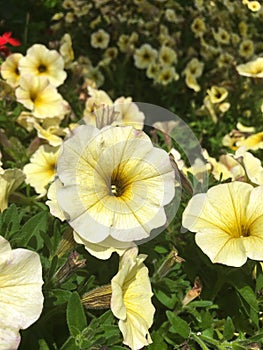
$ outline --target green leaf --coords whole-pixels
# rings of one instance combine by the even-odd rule
[[[178,300],[177,296],[174,294],[173,293],[172,298],[170,297],[161,290],[160,289],[156,289],[155,288],[154,293],[157,298],[162,304],[168,308],[173,309]]]
[[[153,332],[151,335],[151,336],[153,343],[149,345],[147,349],[150,350],[158,350],[162,349],[163,350],[167,350],[168,348],[167,344],[164,342],[163,337],[158,333],[160,332]]]
[[[195,301],[192,301],[189,305],[188,307],[192,308],[193,307],[198,307],[207,308],[212,306],[213,304],[213,302],[208,300],[199,300]],[[216,305],[215,308],[217,307]]]
[[[180,335],[185,339],[186,339],[189,337],[190,333],[190,328],[187,323],[186,321],[185,321],[174,313],[170,311],[166,311],[166,315],[172,326],[169,330],[170,332],[179,334]]]
[[[66,342],[64,343],[60,349],[61,350],[79,350],[79,347],[76,345],[75,340],[73,337],[69,337],[71,338],[68,338]]]
[[[58,305],[67,303],[72,293],[70,291],[61,289],[52,289],[50,293],[48,294],[52,297],[55,298],[54,305]]]
[[[35,237],[37,242],[38,242],[38,248],[41,248],[41,244],[43,241],[40,234],[40,232],[45,232],[47,231],[48,223],[48,212],[46,211],[40,211],[42,212],[38,213],[28,220],[23,226],[21,232],[21,244],[25,246],[26,246],[32,237]],[[40,239],[41,237],[41,242],[40,243]]]
[[[22,217],[23,212],[19,213],[17,208],[15,204],[12,204],[0,214],[0,229],[1,235],[10,241],[17,233],[20,229],[20,224]]]
[[[74,337],[78,335],[83,329],[87,327],[87,322],[83,307],[81,303],[80,298],[77,292],[73,292],[68,302],[67,309],[67,322],[70,333]]]
[[[234,331],[235,331],[235,328],[233,323],[231,317],[227,317],[227,318],[224,325],[223,335],[225,340],[229,340],[232,339]]]
[[[263,273],[260,271],[257,276],[256,281],[256,290],[259,291],[263,289]],[[259,266],[258,269],[259,271]]]
[[[165,248],[161,246],[157,246],[153,249],[158,253],[160,254],[164,254],[168,253],[168,250]]]
[[[45,340],[44,339],[40,339],[39,342],[39,350],[49,350],[49,348]]]
[[[245,300],[247,304],[249,309],[250,309],[249,313],[250,317],[254,324],[258,327],[258,305],[255,292],[254,292],[250,286],[246,285],[239,288],[237,290],[241,297]]]

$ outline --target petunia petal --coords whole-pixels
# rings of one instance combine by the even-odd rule
[[[243,242],[242,238],[233,238],[222,231],[221,232],[216,229],[213,230],[209,229],[209,231],[203,232],[198,232],[195,237],[196,243],[202,250],[210,259],[214,263],[221,263],[230,266],[238,267],[243,265],[247,261],[246,251]]]

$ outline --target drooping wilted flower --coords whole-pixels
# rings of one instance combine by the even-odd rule
[[[118,274],[112,278],[111,285],[112,289],[111,306],[112,313],[119,319],[119,326],[124,338],[123,343],[128,346],[133,350],[138,350],[152,343],[149,330],[153,322],[153,317],[155,309],[151,302],[152,293],[150,280],[148,274],[148,269],[143,263],[147,255],[137,255],[139,250],[135,247],[126,251],[120,259]]]

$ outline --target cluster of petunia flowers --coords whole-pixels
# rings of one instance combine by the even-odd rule
[[[142,131],[144,115],[130,99],[121,98],[113,102],[104,91],[88,87],[89,97],[86,103],[84,114],[84,125],[74,125],[64,142],[60,141],[55,151],[52,144],[40,146],[23,170],[15,169],[0,170],[1,191],[5,189],[2,198],[1,211],[8,206],[8,195],[24,181],[23,171],[28,181],[40,195],[47,194],[51,214],[62,220],[67,220],[74,231],[73,235],[76,242],[84,245],[89,253],[100,259],[109,259],[113,252],[120,256],[119,270],[107,287],[101,287],[100,293],[91,291],[82,296],[84,307],[92,307],[95,292],[97,305],[108,297],[108,305],[119,320],[119,327],[123,335],[123,342],[133,350],[139,349],[151,343],[149,331],[152,324],[155,310],[151,300],[153,294],[147,268],[144,263],[146,255],[139,254],[138,244],[152,238],[152,231],[164,229],[168,220],[165,207],[173,201],[175,193],[175,172],[167,152],[154,146],[150,138]],[[228,154],[217,161],[204,151],[203,155],[207,163],[205,169],[200,169],[198,159],[190,168],[185,166],[175,150],[171,150],[178,168],[185,177],[190,171],[197,179],[202,179],[201,173],[208,170],[218,180],[230,180],[230,182],[213,186],[205,193],[195,194],[189,202],[183,214],[182,226],[196,233],[195,241],[212,262],[238,267],[243,265],[247,259],[263,260],[262,206],[263,192],[263,169],[259,160],[244,146],[237,149],[235,154]],[[34,323],[40,315],[43,305],[41,264],[37,254],[25,249],[12,249],[4,238],[0,237],[0,290],[2,297],[0,303],[0,349],[17,349],[20,340],[18,331]],[[17,54],[12,55],[2,64],[1,73],[9,84],[15,84],[17,100],[30,110],[32,119],[26,119],[26,127],[38,118],[42,123],[50,117],[45,113],[52,105],[50,98],[55,96],[57,106],[66,104],[55,88],[66,79],[61,56],[56,52],[38,44],[30,48],[25,57],[19,56],[16,65],[10,66]],[[18,80],[13,82],[6,72],[15,72],[18,66]],[[48,182],[41,182],[44,172],[49,173]],[[50,67],[55,62],[62,62],[54,72]],[[51,119],[60,115],[58,110],[50,115]],[[47,76],[55,73],[55,81]],[[45,185],[53,181],[47,191]],[[49,164],[46,170],[42,170],[45,164]],[[38,68],[32,72],[34,64]],[[29,174],[34,174],[32,182]]]
[[[8,207],[8,197],[25,179],[42,198],[47,192],[47,185],[54,180],[56,166],[58,179],[49,187],[48,196],[51,213],[63,220],[66,218],[74,230],[74,238],[79,243],[85,244],[88,251],[100,258],[107,259],[114,250],[121,256],[119,272],[112,280],[110,305],[115,316],[119,318],[119,325],[124,337],[124,343],[136,350],[150,343],[151,339],[148,331],[153,321],[154,308],[151,302],[152,292],[147,268],[143,263],[146,255],[138,255],[138,250],[134,241],[149,237],[151,230],[166,224],[166,216],[163,207],[172,200],[174,192],[174,172],[166,152],[153,146],[148,136],[142,131],[144,116],[130,98],[121,97],[113,102],[104,91],[89,87],[89,95],[84,112],[84,126],[74,125],[69,133],[56,134],[54,119],[62,120],[65,114],[64,107],[66,103],[56,89],[66,79],[63,58],[57,51],[48,49],[42,45],[36,44],[29,48],[25,57],[20,54],[11,54],[1,66],[1,75],[14,90],[17,101],[30,111],[22,112],[17,121],[29,131],[35,128],[38,132],[38,137],[44,141],[32,156],[29,163],[22,169],[1,169],[2,193],[1,211]],[[0,328],[0,338],[5,350],[18,348],[20,338],[17,331],[28,327],[39,317],[43,306],[41,264],[34,264],[39,273],[33,274],[29,263],[18,268],[19,261],[13,268],[21,272],[18,281],[9,274],[5,274],[5,265],[9,266],[10,257],[4,254],[0,271],[0,290],[5,287],[6,298],[13,307],[8,312],[18,320],[4,321]],[[12,286],[19,288],[22,283],[20,294],[28,295],[18,307],[18,303],[12,293]],[[140,313],[141,299],[145,300],[146,309],[144,315]],[[12,250],[4,238],[1,244],[4,250]],[[89,307],[89,298],[87,294],[83,299],[84,306]],[[26,292],[32,278],[33,289],[30,295]],[[32,309],[24,311],[24,318],[16,311],[17,307],[22,314],[24,308]],[[62,139],[66,134],[69,138],[61,147]],[[142,192],[147,190],[147,197],[143,200]],[[29,256],[38,254],[28,251]],[[54,128],[51,133],[49,125]],[[23,294],[24,281],[26,286]],[[10,327],[10,332],[4,333]],[[75,204],[70,208],[69,203]]]

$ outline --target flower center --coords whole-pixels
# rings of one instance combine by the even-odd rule
[[[248,229],[245,225],[241,225],[241,233],[240,237],[249,237],[250,235],[249,227]]]
[[[121,176],[116,176],[119,174],[114,174],[114,171],[111,177],[110,190],[110,195],[113,196],[118,197],[122,196],[125,191],[125,186],[124,181],[119,177]]]
[[[36,92],[34,91],[30,91],[30,99],[34,104],[37,98],[38,97]]]
[[[149,53],[145,52],[143,55],[143,60],[147,61],[151,60],[149,59],[151,58]]]
[[[111,185],[110,194],[116,197],[120,197],[124,192],[124,188],[120,185],[117,183],[111,183]]]
[[[47,71],[47,69],[45,65],[41,64],[38,66],[38,69],[39,73],[43,73]]]

